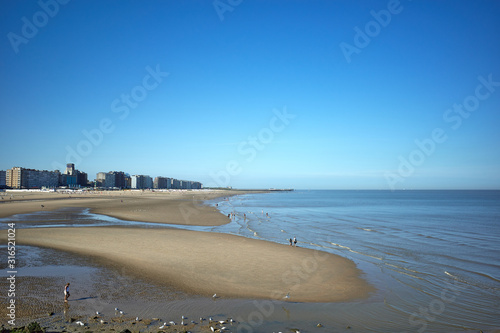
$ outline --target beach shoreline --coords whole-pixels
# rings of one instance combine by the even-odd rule
[[[361,272],[351,260],[330,253],[227,234],[175,229],[126,227],[113,226],[76,228],[22,228],[22,222],[17,221],[16,244],[57,250],[94,260],[104,267],[113,268],[119,267],[122,272],[157,286],[167,286],[197,297],[209,298],[214,294],[223,299],[243,299],[266,300],[282,302],[316,303],[343,302],[367,298],[375,289],[363,279]],[[42,204],[48,211],[71,207],[87,207],[94,213],[121,218],[126,217],[130,220],[170,224],[199,225],[220,225],[230,222],[229,218],[221,213],[217,208],[203,203],[207,200],[241,194],[235,191],[194,193],[187,191],[176,193],[127,193],[99,194],[88,197],[81,196],[60,198],[61,194],[38,195],[26,196],[0,205],[2,217],[23,213],[39,211]],[[0,244],[6,244],[7,233],[0,234]]]

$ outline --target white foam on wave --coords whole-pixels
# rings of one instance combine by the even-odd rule
[[[357,251],[353,250],[349,247],[341,245],[336,243],[330,242],[330,244],[331,244],[338,247],[348,250],[350,252],[358,254],[369,257],[379,260],[383,260],[383,258],[378,257],[364,253]]]

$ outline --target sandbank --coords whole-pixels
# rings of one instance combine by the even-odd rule
[[[330,302],[345,301],[367,297],[372,290],[371,286],[360,276],[360,272],[352,261],[339,256],[319,251],[241,237],[234,235],[178,230],[108,227],[91,227],[87,228],[55,228],[17,229],[17,245],[22,244],[47,247],[93,257],[101,260],[104,265],[121,266],[130,274],[197,295],[210,296],[214,294],[224,298],[251,298],[287,300],[297,302]],[[0,242],[6,242],[6,235],[2,233]]]

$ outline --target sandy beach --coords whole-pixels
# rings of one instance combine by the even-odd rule
[[[200,191],[176,191],[164,192],[142,191],[107,191],[83,193],[31,192],[11,191],[0,193],[0,218],[18,214],[22,214],[40,211],[49,211],[69,207],[77,207],[90,208],[91,212],[114,217],[125,220],[186,225],[221,225],[229,222],[228,218],[220,213],[216,208],[203,205],[203,201],[221,197],[227,197],[246,193],[245,191],[204,190]]]
[[[366,298],[374,290],[362,277],[359,270],[351,260],[325,252],[226,234],[174,229],[114,226],[75,228],[22,228],[23,222],[17,221],[16,246],[27,245],[56,250],[91,259],[103,267],[118,268],[123,273],[149,283],[199,297],[211,298],[215,293],[219,299],[251,299],[274,300],[286,302],[340,302]],[[230,222],[229,218],[218,211],[216,207],[204,205],[202,201],[241,193],[234,191],[196,191],[163,193],[122,191],[86,194],[34,193],[17,193],[11,198],[3,193],[3,201],[0,205],[0,218],[16,214],[72,207],[90,208],[92,212],[129,220],[173,224],[198,225],[220,225]],[[6,244],[7,236],[6,232],[0,234],[0,244]]]

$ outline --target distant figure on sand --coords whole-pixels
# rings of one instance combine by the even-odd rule
[[[289,239],[290,246],[292,246],[292,238]]]
[[[295,247],[296,247],[297,241],[297,240],[294,236],[293,242]]]
[[[68,299],[70,296],[69,289],[70,283],[67,283],[64,288],[64,302],[68,303]]]

